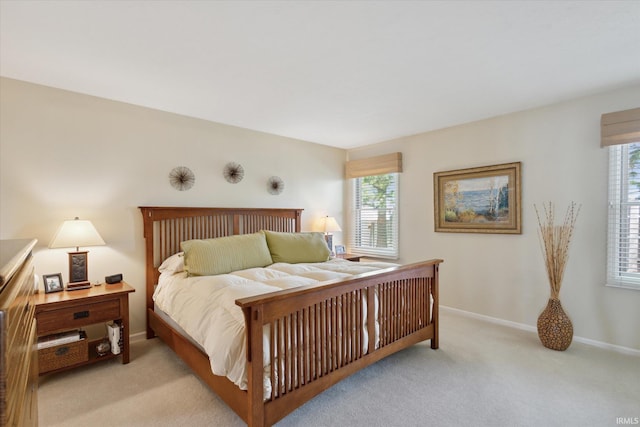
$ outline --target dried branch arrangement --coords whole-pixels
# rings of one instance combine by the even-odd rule
[[[535,204],[534,206],[539,226],[539,233],[541,241],[541,246],[547,271],[551,292],[551,299],[558,299],[565,269],[568,259],[570,243],[575,225],[581,206],[577,206],[575,202],[571,202],[566,212],[562,225],[555,225],[554,210],[553,203],[549,202],[543,205],[544,216],[542,219]]]

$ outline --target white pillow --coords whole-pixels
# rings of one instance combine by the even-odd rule
[[[160,273],[164,273],[173,274],[178,273],[184,271],[184,252],[179,252],[167,258],[160,266],[159,269]]]

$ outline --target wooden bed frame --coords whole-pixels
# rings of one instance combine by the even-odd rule
[[[144,220],[144,234],[146,241],[146,274],[147,338],[158,336],[178,354],[208,386],[212,389],[250,426],[270,426],[310,399],[351,374],[391,354],[424,340],[431,340],[431,348],[438,349],[438,268],[442,260],[432,260],[355,276],[347,280],[337,280],[314,286],[306,286],[238,300],[236,304],[243,310],[246,324],[248,389],[244,392],[225,377],[214,375],[211,371],[208,356],[154,312],[152,295],[159,276],[158,267],[163,260],[180,251],[180,241],[252,233],[263,229],[288,232],[300,232],[301,209],[194,208],[190,207],[140,207]],[[263,330],[269,331],[271,396],[265,400],[263,394]],[[363,351],[367,331],[375,331],[376,318],[379,324],[379,341],[376,346],[373,333],[369,333],[368,348]]]

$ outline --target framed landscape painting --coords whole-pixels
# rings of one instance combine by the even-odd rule
[[[504,164],[434,173],[434,186],[435,232],[459,232],[521,234],[521,162]]]

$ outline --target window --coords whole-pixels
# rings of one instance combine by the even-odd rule
[[[398,209],[399,175],[402,171],[402,153],[397,152],[370,158],[347,161],[345,169],[345,178],[353,180],[352,197],[350,209],[349,234],[349,251],[355,254],[383,258],[397,259],[399,254],[398,247]]]
[[[609,214],[607,280],[607,285],[640,289],[640,142],[622,145],[614,145],[610,147],[609,184]]]
[[[601,119],[602,146],[608,146],[610,151],[609,180],[609,199],[607,257],[607,285],[636,289],[640,289],[640,108],[604,114]]]
[[[353,179],[352,200],[353,211],[351,217],[350,251],[359,255],[366,255],[383,258],[398,258],[398,172],[380,175],[364,176]]]

